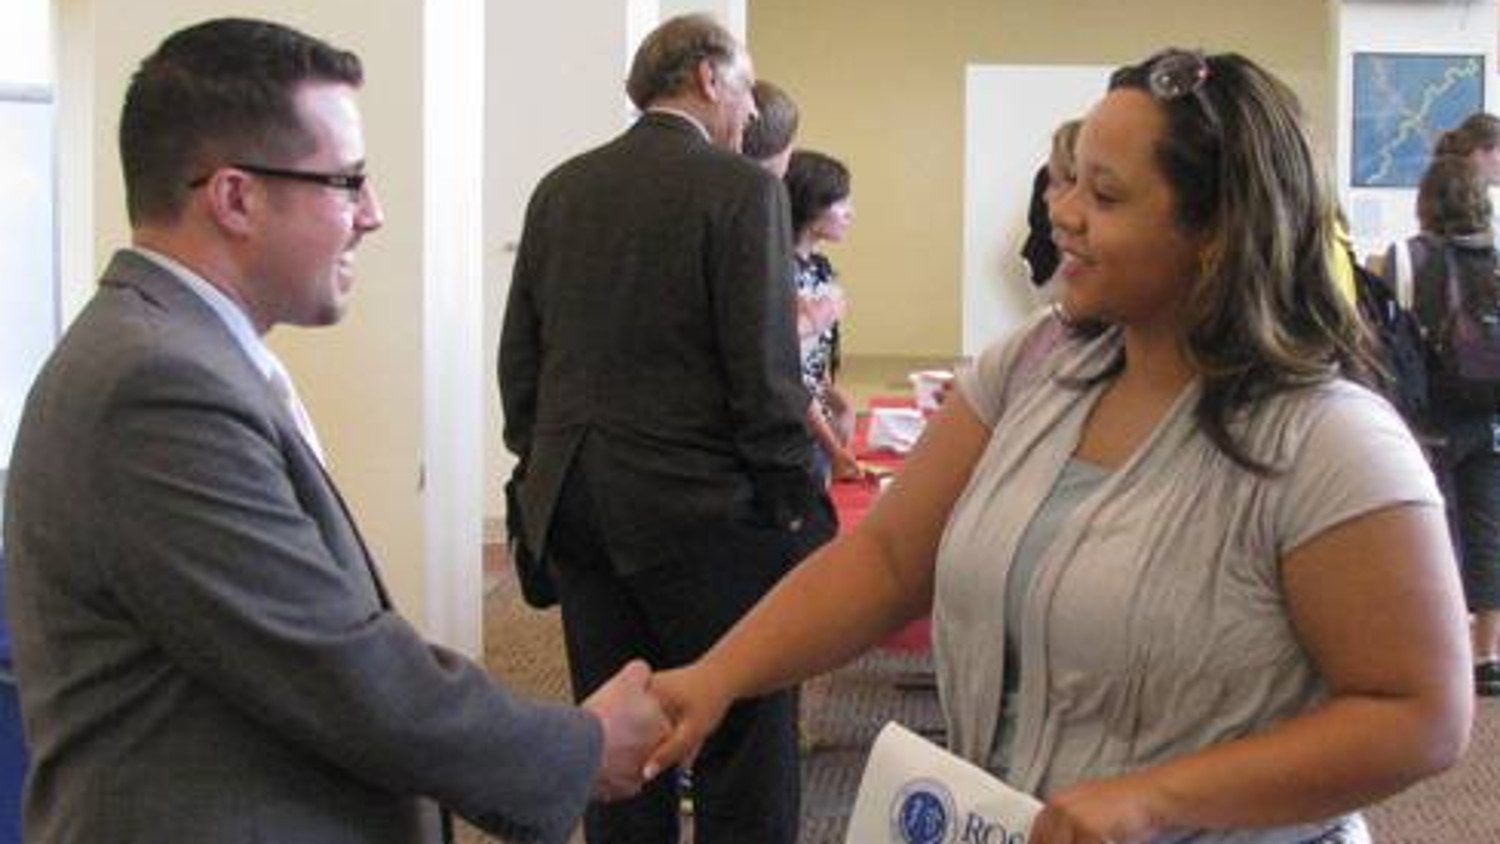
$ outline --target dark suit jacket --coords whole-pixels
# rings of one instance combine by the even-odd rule
[[[520,458],[516,473],[525,542],[542,557],[560,485],[576,459],[584,460],[612,558],[623,571],[640,570],[672,555],[675,542],[731,519],[796,529],[825,500],[811,473],[811,441],[804,420],[810,398],[801,384],[796,334],[789,210],[780,181],[749,160],[711,145],[697,128],[678,116],[648,112],[619,139],[565,163],[542,180],[530,201],[505,315],[499,362],[506,445]]]
[[[295,424],[217,316],[184,284],[138,253],[117,253],[93,299],[71,327],[32,388],[16,443],[5,515],[10,615],[27,738],[34,758],[24,805],[27,840],[41,842],[416,842],[427,837],[428,796],[488,829],[521,840],[562,841],[584,807],[601,751],[599,724],[580,710],[518,701],[461,656],[430,645],[389,606],[355,526],[327,475],[297,435]]]

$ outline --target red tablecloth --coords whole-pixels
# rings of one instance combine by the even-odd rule
[[[849,531],[862,520],[873,506],[879,494],[879,485],[875,478],[853,481],[837,481],[832,484],[830,494],[839,516],[841,532]],[[883,642],[881,646],[888,649],[906,651],[924,651],[930,648],[930,619],[925,617],[912,622]],[[866,437],[869,421],[868,413],[858,419],[855,435],[855,454],[862,463],[899,470],[903,457],[887,450],[872,450],[867,447]],[[871,397],[870,407],[912,407],[913,401],[910,397]]]

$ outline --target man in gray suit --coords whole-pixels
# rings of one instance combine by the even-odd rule
[[[414,842],[435,840],[439,824],[427,798],[512,841],[564,841],[589,797],[620,797],[639,789],[641,761],[665,729],[661,711],[646,691],[647,666],[633,663],[579,708],[520,701],[460,655],[429,644],[393,610],[355,525],[323,467],[311,428],[284,369],[260,338],[276,324],[327,325],[342,317],[352,288],[354,247],[383,220],[366,175],[360,118],[354,97],[363,73],[355,55],[274,23],[219,19],[176,32],[142,63],[128,89],[119,131],[134,247],[115,254],[94,297],[67,332],[31,392],[17,438],[5,514],[10,614],[26,731],[33,759],[23,811],[28,842],[101,842]]]
[[[626,90],[645,114],[622,136],[557,168],[540,183],[529,205],[504,321],[499,367],[507,446],[520,458],[512,479],[514,539],[560,600],[574,694],[582,698],[632,658],[672,667],[698,657],[795,563],[834,532],[831,506],[811,472],[811,442],[803,421],[809,400],[799,377],[788,204],[779,180],[738,152],[744,124],[754,116],[751,63],[740,43],[709,18],[693,15],[670,19],[644,40],[635,57]],[[704,843],[796,841],[799,788],[793,692],[737,704],[697,758],[693,772],[695,836]],[[585,822],[589,842],[676,842],[675,778],[663,776],[630,801],[589,807]]]

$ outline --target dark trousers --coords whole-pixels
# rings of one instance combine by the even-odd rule
[[[1450,531],[1461,567],[1466,601],[1471,611],[1500,609],[1500,454],[1495,451],[1491,424],[1492,416],[1488,413],[1451,414],[1440,422],[1440,429],[1446,440],[1434,462],[1440,486],[1445,498]]]
[[[796,563],[834,530],[830,513],[826,525],[807,525],[797,534],[754,525],[728,524],[705,526],[700,537],[684,537],[659,565],[631,574],[619,574],[611,561],[584,473],[575,468],[563,486],[552,525],[547,556],[560,601],[573,693],[581,701],[631,659],[643,658],[654,668],[678,667],[699,657]],[[795,689],[735,703],[697,757],[692,770],[695,840],[701,844],[795,844],[799,828],[800,790]],[[677,844],[679,800],[676,771],[663,772],[635,798],[615,803],[592,803],[585,814],[585,834],[589,844]]]

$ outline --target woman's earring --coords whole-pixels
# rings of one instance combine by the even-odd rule
[[[1073,327],[1077,324],[1075,319],[1068,310],[1065,301],[1060,298],[1053,302],[1051,306],[1055,317],[1066,326]]]

